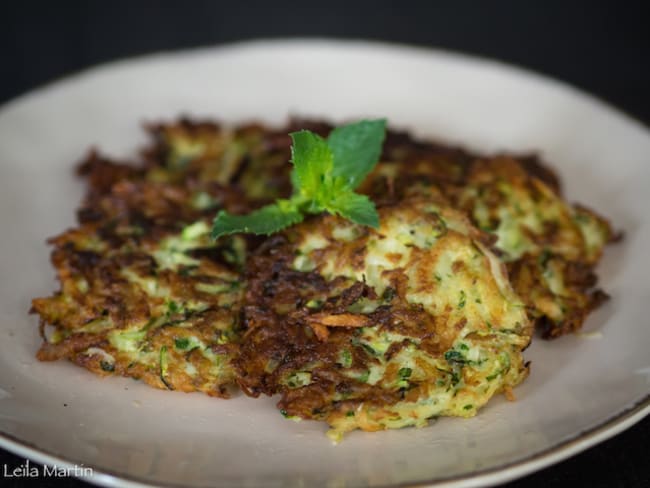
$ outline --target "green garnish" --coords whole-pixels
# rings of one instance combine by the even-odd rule
[[[398,372],[398,376],[402,379],[405,379],[410,377],[412,372],[412,369],[407,367],[403,367],[405,368],[401,368]]]
[[[309,385],[311,382],[311,373],[307,372],[295,372],[288,377],[286,381],[286,385],[290,388],[298,388]]]
[[[366,383],[368,380],[370,375],[370,371],[368,370],[367,370],[361,374],[361,375],[357,377],[357,381],[364,383]]]
[[[399,369],[398,374],[399,380],[396,385],[400,388],[404,389],[408,389],[410,385],[409,381],[408,380],[410,377],[412,373],[412,369],[407,367],[404,367]]]
[[[339,354],[339,358],[337,362],[339,364],[344,368],[349,368],[352,366],[353,360],[351,352],[347,349],[342,349]]]
[[[391,287],[387,287],[383,293],[382,296],[382,300],[386,302],[390,302],[395,297],[397,293],[396,289]]]
[[[463,289],[462,291],[461,289],[460,294],[458,306],[458,309],[463,309],[466,303],[466,295]]]
[[[168,303],[167,301],[168,312],[169,314],[173,314],[179,312],[180,310],[180,306],[174,301],[169,301]]]
[[[364,343],[360,343],[360,344],[365,351],[370,355],[372,356],[376,356],[379,354],[374,348],[369,345]]]
[[[378,162],[385,135],[386,119],[365,120],[335,128],[326,139],[308,130],[291,133],[293,169],[291,175],[293,194],[290,199],[280,199],[247,215],[231,215],[222,209],[214,220],[211,236],[215,239],[223,235],[235,233],[271,234],[302,221],[306,214],[319,214],[323,212],[338,215],[359,224],[377,228],[379,224],[379,217],[374,204],[369,197],[353,192]]]
[[[323,300],[311,299],[305,304],[306,307],[310,309],[316,309],[314,310],[320,309],[323,305]]]
[[[465,364],[467,362],[463,355],[459,352],[455,350],[448,350],[444,355],[445,360],[449,363]]]

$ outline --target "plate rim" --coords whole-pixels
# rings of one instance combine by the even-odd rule
[[[476,55],[444,48],[378,40],[355,38],[297,37],[259,38],[187,48],[164,50],[113,59],[83,68],[56,78],[0,103],[0,114],[37,97],[46,96],[53,90],[93,75],[101,75],[114,69],[127,69],[140,63],[151,61],[165,57],[201,56],[210,53],[216,55],[230,51],[272,46],[276,48],[297,45],[349,47],[378,50],[389,49],[453,59],[505,72],[512,75],[550,85],[596,105],[646,133],[650,132],[650,124],[599,97],[567,82],[522,66],[487,56]],[[562,461],[602,442],[628,429],[650,415],[650,391],[645,396],[588,429],[583,430],[553,446],[515,461],[463,474],[380,486],[397,488],[402,487],[423,486],[468,487],[505,482],[522,477]],[[42,464],[68,468],[81,466],[93,469],[92,476],[80,479],[105,486],[147,487],[160,486],[172,488],[182,485],[166,482],[155,482],[116,470],[88,465],[22,439],[0,429],[0,447],[18,455]]]
[[[403,488],[420,486],[443,487],[472,487],[507,482],[527,475],[562,461],[602,442],[630,428],[650,414],[650,393],[638,402],[590,429],[584,430],[554,446],[516,461],[469,473],[442,478],[435,478],[411,482],[383,485],[378,486],[397,488]],[[0,446],[16,454],[22,455],[39,463],[73,469],[77,467],[93,468],[92,476],[80,479],[110,487],[155,487],[176,488],[183,485],[165,482],[159,483],[111,469],[100,468],[75,461],[20,439],[13,435],[0,430]],[[207,488],[211,485],[195,485],[200,488]]]
[[[73,70],[53,78],[14,96],[0,103],[0,114],[6,110],[35,96],[41,95],[42,91],[51,90],[89,75],[116,68],[122,68],[144,61],[149,61],[166,56],[202,55],[209,52],[216,53],[245,48],[264,47],[272,44],[276,47],[299,44],[350,46],[375,49],[388,49],[431,54],[441,57],[457,59],[502,70],[518,76],[533,78],[561,89],[570,91],[572,95],[588,100],[613,113],[642,130],[650,133],[650,118],[646,121],[606,100],[602,97],[579,87],[569,82],[529,67],[490,56],[475,54],[438,46],[429,46],[405,42],[356,37],[299,36],[258,37],[213,44],[158,50],[113,58]]]

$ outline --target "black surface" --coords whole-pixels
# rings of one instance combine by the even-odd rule
[[[650,122],[650,65],[648,61],[650,34],[642,2],[526,2],[522,1],[390,2],[278,2],[159,2],[143,0],[101,3],[92,1],[44,2],[23,2],[0,6],[0,103],[47,82],[101,62],[151,52],[262,37],[312,36],[377,39],[444,48],[498,59],[525,67],[568,82],[607,101],[646,123]],[[648,456],[650,445],[650,420],[646,419],[628,431],[573,458],[507,485],[511,487],[535,486],[650,487]],[[10,470],[24,463],[22,459],[0,450],[0,486],[85,486],[81,482],[70,479],[43,478],[33,479],[3,477],[4,465]]]

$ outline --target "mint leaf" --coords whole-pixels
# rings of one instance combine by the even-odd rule
[[[380,156],[385,135],[386,123],[385,118],[375,120],[365,120],[335,128],[328,137],[327,143],[333,155],[334,162],[333,171],[333,177],[344,177],[347,186],[354,190],[374,167]]]
[[[347,219],[359,224],[369,226],[375,228],[379,228],[379,217],[375,205],[367,196],[348,191],[340,194],[325,208],[331,213],[335,213],[340,215]]]
[[[303,215],[294,204],[291,200],[279,200],[278,202],[261,208],[246,215],[233,215],[221,210],[214,221],[211,236],[214,240],[223,235],[237,233],[268,234],[273,233],[300,222],[303,220]]]
[[[292,162],[294,166],[292,177],[292,181],[294,185],[294,190],[306,196],[315,196],[321,191],[326,177],[331,176],[333,165],[333,156],[326,140],[316,134],[309,131],[304,130],[290,134],[292,141]]]
[[[221,210],[213,224],[212,234],[213,239],[225,234],[238,233],[271,234],[303,220],[305,214],[319,214],[324,211],[341,216],[359,224],[378,228],[379,217],[373,202],[366,196],[354,193],[354,190],[377,163],[385,135],[385,119],[361,121],[334,129],[327,139],[306,130],[291,133],[293,169],[290,176],[293,189],[293,196],[262,208],[247,215],[235,216]]]

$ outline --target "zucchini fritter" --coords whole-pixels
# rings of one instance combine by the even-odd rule
[[[257,240],[237,236],[212,242],[209,236],[210,222],[220,207],[233,212],[246,212],[290,190],[287,165],[289,143],[273,143],[279,136],[255,124],[229,130],[213,123],[182,120],[172,125],[154,125],[149,128],[155,143],[144,151],[141,164],[114,162],[92,152],[77,170],[90,187],[78,213],[80,226],[50,240],[54,247],[52,258],[62,288],[51,297],[34,299],[32,310],[40,315],[44,342],[37,355],[40,360],[68,359],[99,374],[117,374],[142,379],[154,387],[228,396],[228,387],[235,384],[232,360],[237,351],[244,284],[241,278],[247,247]],[[47,335],[45,325],[54,327]]]
[[[364,191],[376,200],[399,201],[412,195],[427,196],[443,194],[451,206],[465,212],[476,226],[493,236],[494,249],[507,265],[514,289],[526,303],[529,315],[544,338],[552,338],[580,329],[588,313],[607,299],[607,295],[595,287],[597,280],[594,270],[602,254],[604,246],[618,237],[604,218],[580,205],[570,205],[561,198],[558,179],[534,157],[499,156],[487,159],[455,149],[419,143],[411,145],[404,141],[386,148],[384,159],[364,183]]]
[[[63,288],[55,296],[33,300],[33,309],[40,314],[43,322],[53,325],[54,329],[36,355],[42,360],[66,358],[99,374],[114,373],[142,379],[152,386],[185,391],[199,390],[211,395],[224,396],[234,379],[231,361],[235,352],[242,287],[239,273],[231,267],[217,262],[214,256],[226,260],[234,256],[244,246],[240,238],[217,244],[209,242],[207,223],[200,221],[184,228],[181,232],[153,238],[140,228],[117,226],[114,231],[88,223],[51,240],[56,247],[52,257]]]
[[[528,345],[532,331],[523,304],[510,287],[503,264],[482,244],[486,236],[472,226],[463,214],[430,200],[412,199],[380,208],[381,228],[375,231],[332,216],[314,218],[270,239],[247,261],[246,330],[236,363],[240,371],[239,383],[248,395],[282,393],[279,405],[285,415],[327,421],[332,428],[329,435],[337,441],[345,432],[356,429],[376,430],[426,424],[429,418],[442,415],[472,417],[493,395],[517,385],[528,373],[520,352]]]
[[[500,250],[502,260],[507,263],[513,287],[526,302],[530,317],[535,320],[543,336],[552,337],[578,330],[589,312],[607,297],[602,291],[592,289],[597,281],[593,269],[601,256],[604,246],[615,237],[608,222],[601,217],[581,206],[572,206],[563,201],[554,190],[540,180],[527,173],[513,158],[498,157],[491,159],[478,159],[472,163],[465,183],[456,200],[458,207],[468,213],[480,228],[497,236],[495,246]]]
[[[196,179],[218,185],[223,189],[240,191],[239,202],[243,212],[252,202],[254,206],[282,197],[288,196],[291,191],[289,176],[290,139],[287,132],[275,132],[256,124],[243,125],[236,128],[225,128],[210,122],[194,122],[184,119],[175,124],[168,125],[162,124],[152,125],[149,129],[154,138],[155,144],[146,151],[155,170],[151,176],[183,183]]]
[[[40,315],[44,342],[37,355],[40,360],[68,359],[99,374],[117,374],[142,379],[153,387],[204,392],[210,395],[228,396],[228,387],[234,385],[234,372],[231,362],[237,349],[240,304],[243,293],[240,271],[245,261],[246,243],[242,237],[224,238],[215,243],[208,237],[215,201],[227,202],[234,195],[222,192],[210,182],[180,177],[176,171],[162,166],[143,168],[114,163],[93,154],[80,166],[80,173],[88,177],[91,188],[79,212],[80,225],[50,240],[54,247],[52,259],[62,288],[51,297],[33,299],[33,311]],[[47,323],[53,327],[51,333],[45,333]]]

